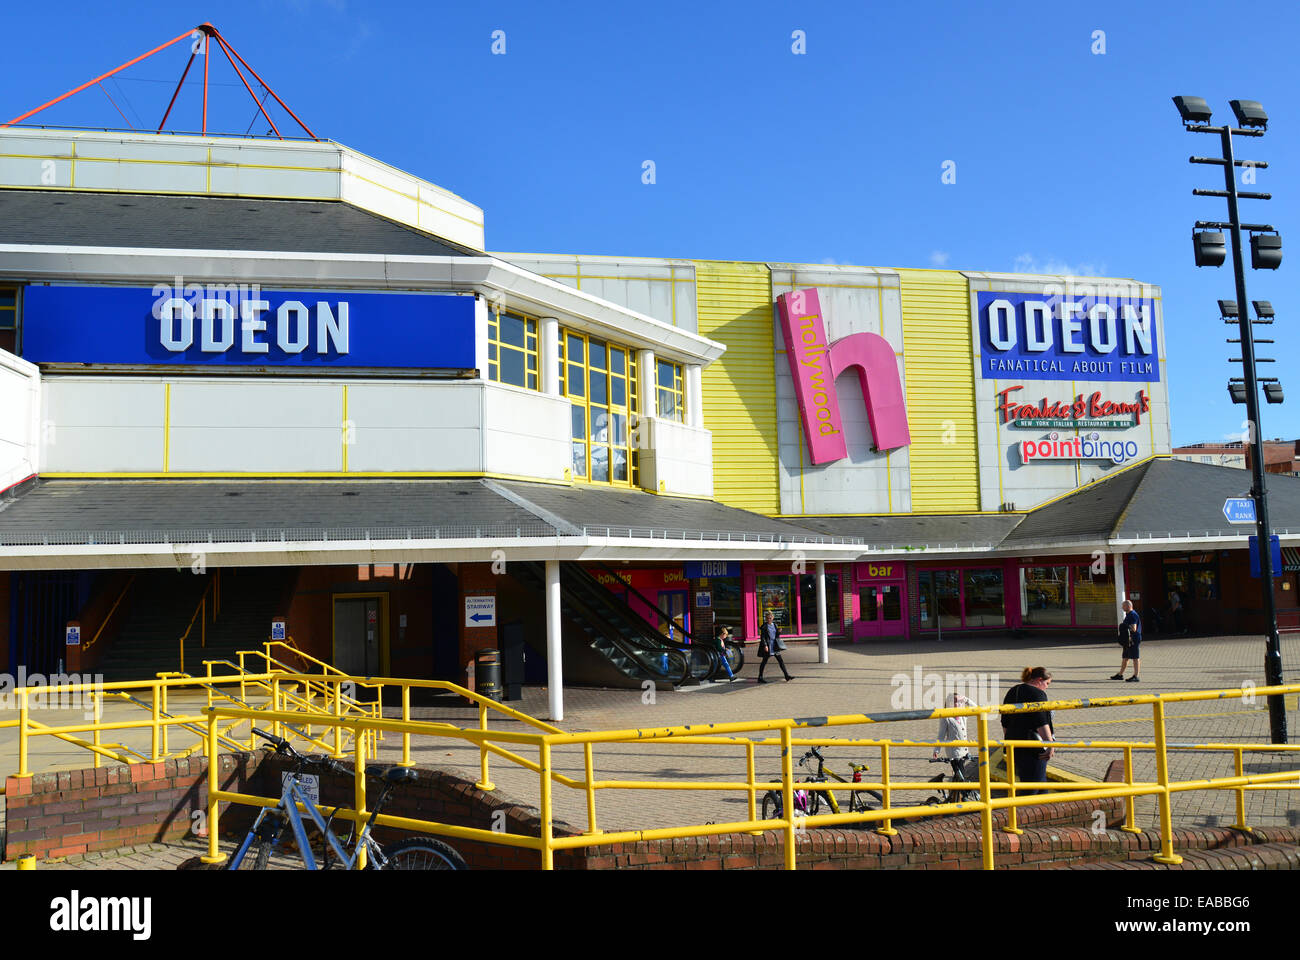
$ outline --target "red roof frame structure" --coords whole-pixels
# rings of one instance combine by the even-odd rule
[[[161,132],[169,116],[196,56],[202,54],[204,59],[201,133],[207,135],[210,51],[213,42],[226,57],[277,138],[285,139],[263,107],[265,96],[260,101],[240,68],[240,64],[289,115],[312,140],[319,139],[255,71],[212,24],[205,22],[148,51],[36,108],[0,125],[4,127],[15,125],[68,98],[187,38],[193,40],[191,54],[156,132]]]

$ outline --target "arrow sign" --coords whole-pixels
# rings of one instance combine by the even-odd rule
[[[1224,503],[1223,512],[1229,523],[1236,524],[1256,523],[1255,505],[1252,498],[1228,498]]]
[[[470,627],[496,627],[496,597],[492,595],[465,596],[465,626]]]

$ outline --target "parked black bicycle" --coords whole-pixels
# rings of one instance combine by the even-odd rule
[[[932,778],[929,782],[936,783],[940,782],[973,783],[977,789],[969,790],[944,790],[939,794],[926,799],[925,804],[932,806],[948,803],[973,801],[979,799],[979,762],[969,754],[963,757],[941,758],[932,758],[929,763],[948,763],[952,769],[952,775],[941,774]]]

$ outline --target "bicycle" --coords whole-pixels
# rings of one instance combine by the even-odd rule
[[[951,778],[942,773],[928,781],[934,783],[943,782],[978,783],[978,761],[969,755],[961,757],[944,758],[940,757],[931,758],[929,763],[948,763],[953,771]],[[979,789],[973,790],[945,790],[940,794],[925,799],[925,805],[932,806],[948,803],[973,801],[979,799]]]
[[[809,761],[817,759],[817,771],[801,782],[810,783],[822,783],[834,780],[843,783],[861,783],[863,773],[869,769],[867,764],[849,763],[853,776],[849,779],[825,767],[825,760],[818,747],[813,747],[798,760],[798,765],[808,768]],[[807,791],[795,790],[795,808],[799,815],[809,816],[816,815],[821,805],[821,791]],[[883,796],[877,791],[863,788],[850,790],[849,813],[863,812],[872,809],[864,795],[874,797],[878,804],[883,804]],[[769,791],[764,795],[762,805],[763,819],[779,819],[782,815],[782,795],[780,791]],[[826,798],[834,815],[841,812],[834,790],[825,790]]]
[[[263,807],[238,849],[226,866],[227,870],[266,869],[273,852],[291,836],[307,870],[330,869],[337,863],[342,869],[355,869],[362,849],[367,853],[367,868],[380,870],[467,869],[464,859],[450,846],[434,838],[414,837],[383,846],[370,837],[374,822],[395,789],[418,778],[416,771],[406,767],[373,765],[366,767],[366,775],[384,781],[384,789],[360,832],[354,821],[347,840],[341,843],[330,827],[340,807],[335,807],[326,818],[322,816],[322,809],[304,793],[300,779],[307,769],[314,768],[351,777],[354,771],[327,756],[300,754],[285,740],[254,728],[254,732],[274,745],[276,754],[294,761],[294,772],[285,778],[280,801],[273,807]],[[299,803],[320,832],[322,866],[318,867]],[[254,843],[257,847],[250,867],[244,863]]]

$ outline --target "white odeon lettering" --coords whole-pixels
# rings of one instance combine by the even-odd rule
[[[262,315],[271,309],[266,299],[243,299],[236,305],[222,299],[203,299],[192,302],[175,296],[162,302],[158,309],[160,345],[170,353],[183,353],[194,345],[197,320],[200,349],[203,354],[221,354],[235,347],[236,311],[238,315],[240,351],[247,354],[269,354],[268,321]],[[310,308],[300,301],[290,300],[279,305],[275,313],[275,344],[286,354],[297,355],[311,348],[314,353],[349,353],[350,316],[348,301],[339,301],[336,307],[325,301],[316,301],[314,325]]]
[[[1047,302],[1029,300],[1022,303],[1019,310],[1009,300],[1000,298],[990,302],[987,311],[988,336],[990,344],[1000,352],[1014,349],[1019,341],[1019,330],[1023,324],[1025,335],[1025,351],[1044,352],[1050,350],[1056,341],[1053,319],[1060,328],[1060,351],[1067,353],[1083,353],[1086,345],[1079,337],[1084,331],[1083,304],[1077,300],[1058,300],[1054,313]],[[1130,354],[1152,354],[1151,321],[1146,307],[1121,302],[1118,320],[1111,303],[1097,302],[1086,312],[1087,343],[1096,353],[1109,354],[1119,346],[1119,333],[1122,328],[1124,350]]]

